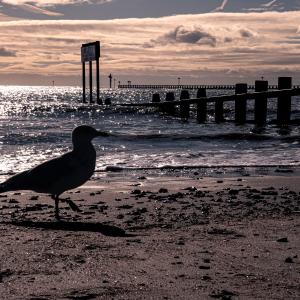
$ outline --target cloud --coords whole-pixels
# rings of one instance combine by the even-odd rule
[[[278,0],[273,0],[269,2],[261,5],[263,7],[267,7],[268,8],[275,4]]]
[[[152,39],[148,46],[152,46],[155,44],[161,44],[163,45],[177,43],[191,44],[204,45],[208,45],[214,47],[216,44],[216,38],[206,31],[200,27],[186,27],[182,25],[181,25],[176,27],[176,28],[161,36],[156,39]]]
[[[0,57],[14,57],[16,56],[16,52],[8,50],[5,48],[0,48]]]
[[[254,33],[251,31],[247,29],[240,29],[239,31],[242,37],[247,38],[249,38],[254,37]]]
[[[43,1],[33,0],[2,0],[3,3],[13,5],[24,5],[24,4],[28,5],[32,5],[40,7],[54,6],[59,5],[78,4],[86,2],[87,3],[97,3],[101,4],[104,3],[113,1],[111,0],[47,0]]]
[[[288,0],[284,1],[278,0],[270,0],[267,2],[259,5],[259,6],[246,9],[244,9],[244,11],[253,12],[257,12],[274,11],[278,11],[295,10],[293,11],[299,10],[299,4],[300,4],[298,0],[294,0],[292,1]]]
[[[76,5],[84,3],[91,4],[102,4],[113,1],[114,0],[47,0],[43,1],[31,0],[32,1],[24,0],[0,0],[0,5],[2,3],[7,5],[11,5],[14,10],[17,6],[20,11],[24,11],[40,15],[42,15],[50,17],[60,17],[64,14],[57,12],[54,11],[57,6],[70,5]],[[51,10],[48,9],[50,8]]]
[[[300,71],[300,63],[297,58],[300,54],[300,48],[291,37],[295,37],[299,26],[300,12],[234,13],[221,13],[215,14],[181,15],[160,18],[109,20],[34,20],[0,21],[0,47],[12,55],[8,57],[0,56],[0,77],[4,78],[9,73],[11,80],[25,78],[24,74],[34,74],[35,78],[46,76],[72,78],[81,76],[80,49],[82,43],[99,40],[101,44],[101,73],[103,77],[110,73],[127,78],[140,78],[141,81],[148,76],[160,78],[163,74],[165,78],[174,77],[183,74],[208,82],[210,76],[212,81],[230,70],[231,76],[235,74],[248,77],[257,74],[276,74],[287,68],[294,74]]]
[[[43,9],[39,7],[37,7],[33,5],[28,4],[25,4],[21,5],[21,8],[26,11],[33,13],[41,14],[49,16],[61,16],[64,14],[54,12],[49,10]]]
[[[238,26],[218,28],[210,26],[206,28],[197,26],[189,26],[179,25],[179,26],[160,36],[155,39],[151,39],[150,42],[146,42],[144,45],[145,48],[152,48],[158,46],[165,46],[169,44],[181,44],[201,46],[206,46],[215,47],[223,43],[230,43],[234,41],[238,42],[239,40],[254,38],[258,34],[247,28],[242,28]]]
[[[214,9],[214,12],[223,11],[229,0],[223,0],[222,4]]]

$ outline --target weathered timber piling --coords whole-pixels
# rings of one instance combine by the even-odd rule
[[[103,104],[103,100],[99,97],[99,99],[97,96],[97,103],[98,105],[102,105]]]
[[[207,101],[205,100],[203,100],[198,103],[197,104],[197,120],[199,123],[203,123],[206,122],[207,118]],[[205,88],[201,88],[197,90],[197,94],[196,98],[200,98],[207,97],[206,90]]]
[[[238,124],[245,124],[246,122],[247,101],[247,99],[245,98],[241,98],[243,99],[236,99],[235,102],[235,122]],[[235,89],[235,94],[246,94],[248,90],[248,86],[247,83],[237,83]]]
[[[93,103],[93,82],[92,67],[92,61],[89,61],[89,77],[90,93],[90,103]]]
[[[163,107],[163,111],[168,114],[173,115],[175,114],[175,106],[173,105],[168,104],[168,102],[171,102],[175,100],[175,96],[173,92],[168,92],[166,93],[166,97],[165,99],[166,103]]]
[[[180,105],[180,117],[184,119],[188,119],[190,115],[190,104],[183,103],[181,104]],[[180,100],[185,100],[190,99],[190,95],[188,90],[182,90],[180,96]]]
[[[106,106],[107,105],[111,105],[112,102],[110,97],[106,98],[104,102]]]
[[[255,124],[259,125],[263,125],[266,124],[267,116],[267,96],[264,96],[260,95],[255,97]],[[256,81],[255,82],[255,92],[263,92],[268,91],[268,81],[260,80]]]
[[[102,100],[100,98],[100,66],[99,59],[100,58],[96,59],[96,100],[97,104],[102,104]]]
[[[219,100],[215,102],[215,122],[218,123],[224,122],[224,102],[221,100]]]
[[[161,101],[160,98],[160,94],[158,93],[156,93],[152,95],[152,102],[155,103],[159,103]]]
[[[290,122],[291,108],[291,96],[287,94],[282,96],[278,97],[277,114],[277,123],[280,125],[285,125],[289,123]],[[278,88],[279,90],[286,89],[291,89],[292,87],[292,78],[290,77],[279,77],[278,80]]]
[[[82,86],[83,90],[82,93],[83,91],[82,97],[83,95],[83,103],[84,103],[88,102],[86,100],[86,80],[85,63],[83,60],[82,65]]]
[[[167,92],[166,95],[166,101],[174,101],[175,100],[175,96],[173,92]]]
[[[300,119],[291,120],[291,97],[300,96],[300,86],[292,86],[292,78],[288,77],[280,77],[278,80],[278,90],[276,90],[277,84],[270,87],[275,90],[268,91],[268,81],[260,80],[255,82],[255,86],[249,85],[245,83],[240,83],[235,85],[235,94],[227,95],[217,95],[207,97],[205,87],[200,87],[195,98],[190,98],[188,90],[182,90],[179,100],[176,100],[173,92],[167,92],[165,102],[160,103],[160,95],[156,92],[152,97],[152,102],[159,102],[157,103],[129,103],[119,104],[122,106],[147,107],[156,107],[161,111],[171,114],[179,108],[180,117],[184,119],[189,118],[190,112],[190,105],[195,106],[197,114],[197,121],[200,123],[207,121],[207,104],[210,103],[216,105],[215,118],[217,122],[227,121],[223,117],[223,103],[235,102],[235,122],[238,124],[243,124],[247,122],[247,100],[255,100],[254,111],[255,125],[262,126],[267,123],[267,117],[268,99],[278,99],[277,123],[281,125],[290,124],[299,124]],[[249,92],[248,89],[252,91],[255,87],[255,92]],[[296,97],[295,101],[299,100]]]

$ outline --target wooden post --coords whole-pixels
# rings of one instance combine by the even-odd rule
[[[175,96],[173,92],[167,92],[166,94],[165,103],[162,108],[163,112],[164,112],[170,115],[174,115],[175,113],[175,105],[171,105],[167,103],[170,102],[171,102],[175,100]]]
[[[90,93],[90,103],[93,103],[93,86],[92,71],[92,61],[89,61],[89,77]]]
[[[107,77],[109,78],[109,82],[110,90],[112,87],[112,77],[113,79],[112,74],[111,74]]]
[[[83,103],[86,103],[86,84],[85,69],[85,62],[82,62],[82,77],[83,93]]]
[[[235,100],[235,122],[238,124],[245,124],[246,122],[247,101],[246,99],[245,99],[237,99],[239,100]],[[240,83],[235,85],[235,94],[246,94],[248,90],[248,85],[245,83]]]
[[[216,100],[215,107],[215,122],[220,123],[220,122],[224,122],[224,115],[223,117],[224,111],[223,104],[224,104],[222,100],[218,100],[217,102]]]
[[[97,104],[103,104],[102,100],[100,98],[100,78],[99,63],[99,59],[100,58],[96,59],[96,74],[97,90],[97,99],[96,97]]]
[[[107,97],[109,98],[106,98],[104,102],[106,106],[107,105],[111,105],[112,101],[111,102],[111,98]]]
[[[180,107],[180,117],[184,119],[188,119],[190,114],[190,104],[181,104]],[[183,90],[181,91],[180,100],[185,100],[190,99],[190,96],[188,90]]]
[[[197,102],[197,121],[200,123],[202,123],[206,121],[207,119],[207,102],[204,100]],[[199,88],[197,92],[197,96],[195,97],[200,98],[205,97],[207,96],[205,88]]]
[[[166,97],[166,101],[174,101],[175,100],[175,96],[173,92],[167,92]]]
[[[277,123],[280,125],[285,125],[289,123],[290,122],[291,108],[291,96],[289,95],[284,95],[279,97],[278,96],[277,115]],[[292,87],[292,78],[290,77],[279,77],[278,80],[278,88],[279,90],[286,89],[291,89]]]
[[[265,96],[257,96],[255,99],[255,124],[258,125],[263,125],[266,123],[267,117],[267,99],[269,99]],[[255,92],[261,92],[268,91],[268,81],[260,80],[256,81],[255,82]]]
[[[152,102],[155,103],[159,103],[161,101],[160,98],[160,94],[158,93],[154,93],[152,96]]]
[[[224,107],[224,102],[221,100],[217,100],[215,103],[215,122],[220,123],[220,122],[224,122],[224,109],[223,105]]]

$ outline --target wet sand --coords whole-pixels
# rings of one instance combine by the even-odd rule
[[[61,203],[62,222],[55,221],[53,201],[46,195],[25,191],[0,195],[0,299],[194,299],[299,299],[300,295],[300,235],[300,176],[294,173],[258,176],[241,176],[198,178],[170,176],[152,176],[148,174],[132,175],[127,172],[100,176],[78,189],[65,193],[63,197],[69,197],[82,209],[81,213],[72,212],[66,203]]]

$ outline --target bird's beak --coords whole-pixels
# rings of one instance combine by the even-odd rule
[[[110,134],[106,132],[101,131],[97,131],[97,136],[106,137],[110,136]]]

